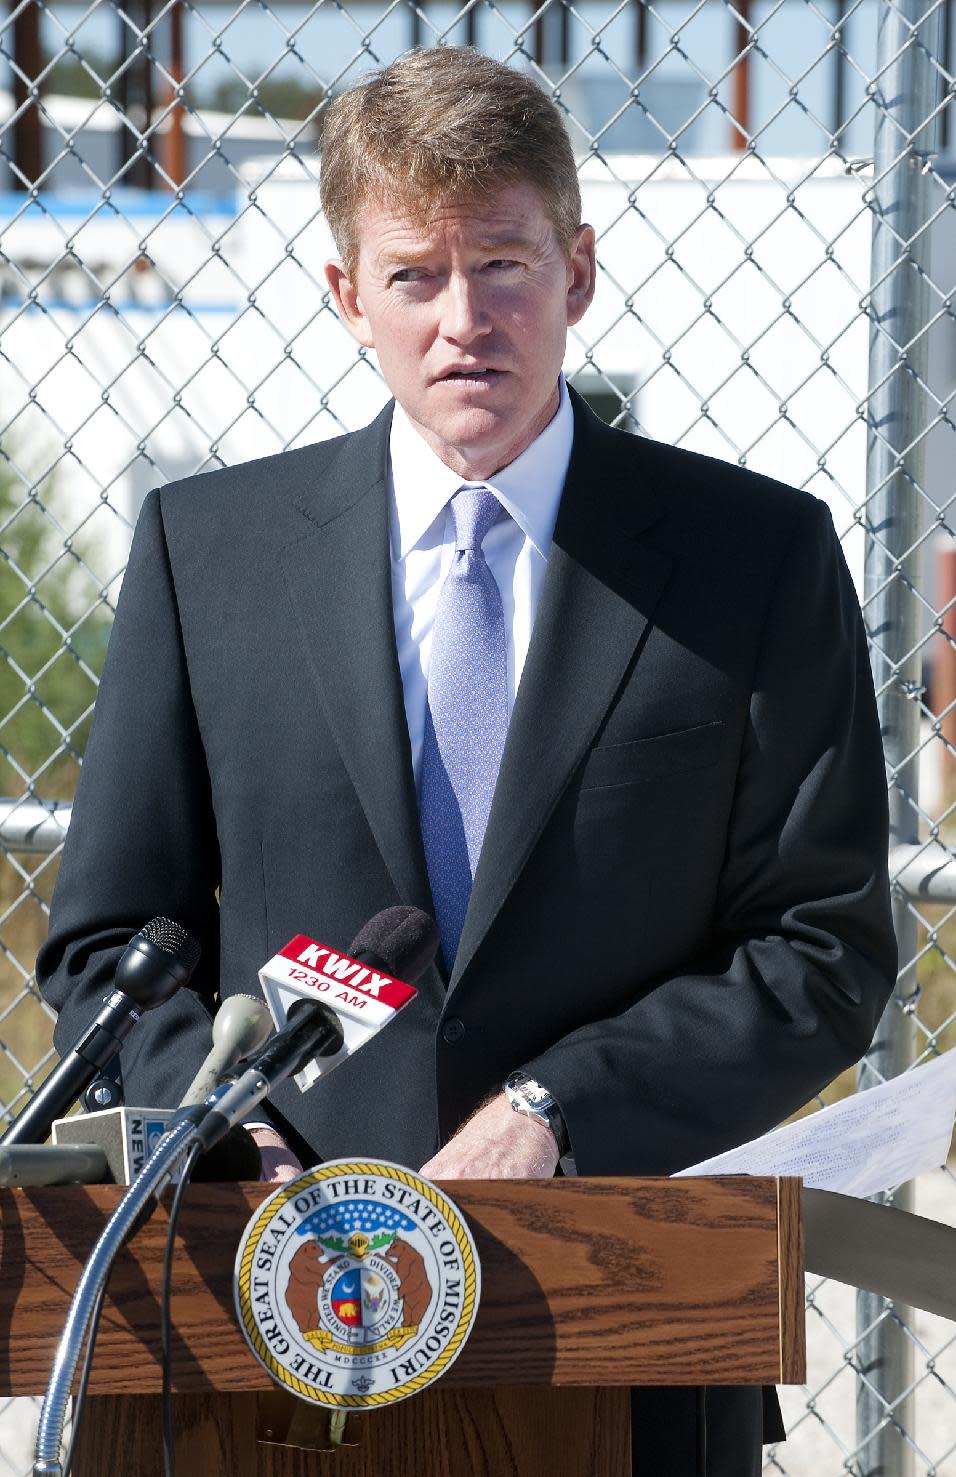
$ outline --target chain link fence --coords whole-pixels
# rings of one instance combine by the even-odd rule
[[[339,88],[414,45],[471,44],[534,74],[564,110],[579,159],[586,216],[597,228],[600,283],[594,309],[571,336],[566,372],[601,414],[622,427],[744,464],[808,489],[829,503],[865,608],[886,739],[902,964],[898,990],[860,1080],[865,1087],[956,1042],[956,541],[952,523],[956,372],[956,155],[951,154],[953,0],[546,0],[545,4],[330,0],[301,4],[10,0],[0,37],[0,796],[0,1112],[15,1114],[51,1066],[50,1020],[32,979],[132,527],[145,491],[167,480],[319,439],[365,423],[387,396],[372,359],[353,345],[333,314],[321,269],[331,245],[317,205],[323,105]],[[809,1386],[783,1393],[791,1439],[767,1453],[767,1468],[790,1476],[956,1474],[956,1346],[949,1325],[831,1284],[808,1280]],[[899,1192],[895,1201],[956,1224],[956,1184],[947,1169]],[[25,1470],[30,1443],[0,1411],[0,1475]],[[830,1091],[853,1091],[852,1073]]]

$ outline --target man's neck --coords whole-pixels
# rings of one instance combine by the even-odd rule
[[[551,396],[542,409],[512,442],[493,447],[474,448],[451,446],[405,412],[408,422],[439,459],[466,482],[481,482],[490,479],[515,460],[539,437],[556,415],[560,405],[560,384],[557,383]]]

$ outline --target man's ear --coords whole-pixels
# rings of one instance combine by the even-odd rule
[[[567,320],[569,326],[576,324],[584,315],[593,300],[596,283],[595,233],[592,226],[583,223],[576,232],[572,246],[568,264],[569,274],[567,301]]]
[[[344,263],[337,259],[328,261],[325,266],[325,273],[328,284],[343,322],[353,337],[363,346],[369,348],[374,347],[370,326],[355,285]]]

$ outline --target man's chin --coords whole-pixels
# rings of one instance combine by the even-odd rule
[[[516,423],[512,408],[512,414],[486,406],[461,406],[452,413],[420,418],[412,414],[411,418],[431,446],[445,463],[460,471],[462,464],[482,464],[500,454],[520,437],[520,423]],[[488,476],[503,463],[499,462],[474,475]]]

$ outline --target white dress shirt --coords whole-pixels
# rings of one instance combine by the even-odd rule
[[[389,499],[393,611],[398,655],[415,780],[418,785],[425,721],[431,636],[441,587],[454,559],[455,541],[450,499],[463,485],[483,485],[492,490],[510,516],[496,523],[485,538],[483,552],[501,593],[507,646],[509,703],[512,707],[528,650],[572,446],[573,414],[562,374],[559,409],[540,435],[511,464],[480,484],[466,482],[439,459],[396,403],[390,435]]]

